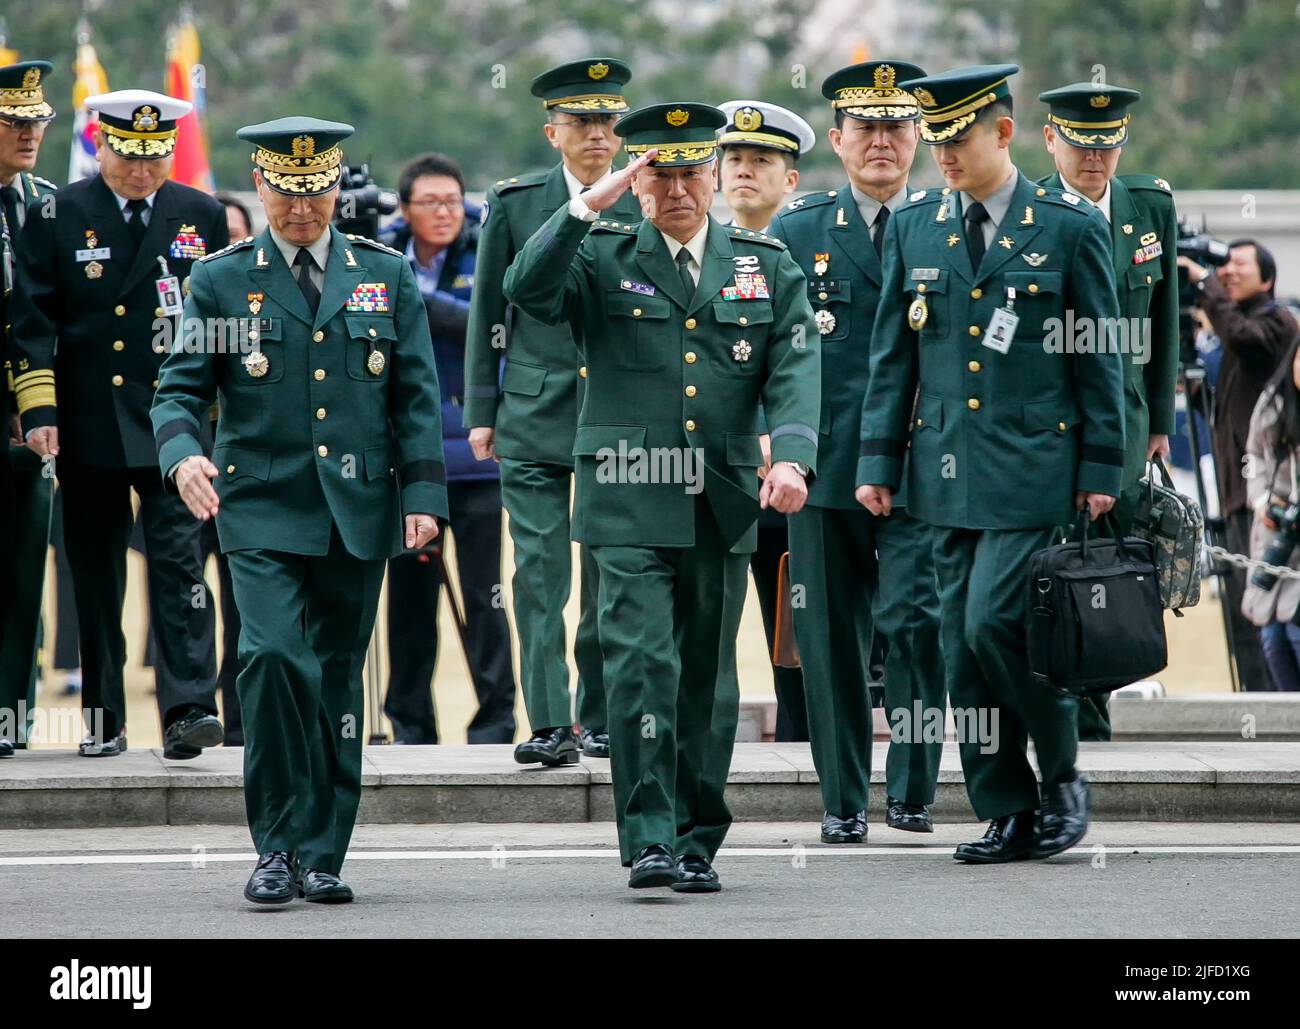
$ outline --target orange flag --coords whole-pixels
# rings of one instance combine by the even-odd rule
[[[209,163],[205,123],[205,70],[200,61],[200,46],[198,33],[191,16],[186,9],[168,40],[165,92],[174,97],[190,101],[194,106],[193,110],[179,121],[174,161],[170,177],[174,180],[211,193],[215,189]]]

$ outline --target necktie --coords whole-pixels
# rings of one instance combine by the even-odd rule
[[[294,265],[298,272],[297,277],[298,285],[312,315],[316,314],[320,300],[320,293],[311,278],[310,271],[315,264],[307,248],[300,248],[295,258]]]
[[[986,245],[982,226],[988,220],[989,216],[983,204],[974,201],[970,206],[965,215],[967,243],[967,247],[973,270],[978,271],[982,259],[986,250]]]
[[[132,237],[137,246],[144,237],[147,227],[144,221],[144,212],[148,210],[147,200],[141,199],[130,199],[125,206],[129,216],[127,224]]]
[[[9,186],[2,186],[0,190],[0,201],[3,205],[3,210],[8,229],[8,233],[11,240],[15,239],[19,228],[18,209],[20,196],[16,188]]]
[[[890,212],[888,208],[882,205],[880,208],[874,221],[875,233],[873,240],[873,245],[878,258],[882,255],[883,240],[887,224],[890,216]]]
[[[693,296],[696,289],[696,284],[691,274],[689,266],[691,255],[684,245],[679,251],[675,260],[688,302]]]

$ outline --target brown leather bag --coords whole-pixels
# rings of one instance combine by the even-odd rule
[[[789,551],[780,557],[778,573],[775,625],[772,660],[773,664],[778,667],[799,668],[801,664],[793,624],[793,612],[789,574]]]

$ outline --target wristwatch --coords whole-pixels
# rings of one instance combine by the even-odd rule
[[[806,479],[810,471],[808,466],[801,462],[787,460],[776,463],[790,466],[802,477]]]

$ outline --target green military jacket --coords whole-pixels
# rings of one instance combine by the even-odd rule
[[[1149,320],[1150,329],[1144,352],[1124,356],[1126,457],[1123,484],[1130,485],[1143,475],[1149,435],[1172,435],[1175,430],[1175,396],[1179,359],[1179,311],[1176,254],[1177,220],[1174,201],[1167,181],[1146,174],[1114,176],[1111,183],[1111,215],[1110,230],[1120,318]],[[1048,186],[1065,188],[1058,174],[1039,181]]]
[[[769,233],[785,242],[807,279],[809,298],[820,335],[822,372],[822,404],[819,429],[818,474],[809,487],[809,505],[860,510],[854,496],[863,397],[865,392],[874,318],[880,295],[882,265],[848,183],[835,190],[805,195],[789,203],[774,220]],[[818,256],[824,257],[824,271],[818,272]]]
[[[350,554],[371,561],[400,554],[404,540],[402,515],[419,513],[447,516],[438,382],[423,300],[408,262],[396,251],[362,237],[342,234],[331,226],[331,246],[318,311],[314,318],[268,229],[201,260],[192,270],[181,339],[165,359],[151,413],[163,476],[182,458],[201,453],[199,429],[214,398],[220,397],[220,416],[212,459],[220,473],[215,485],[221,503],[216,524],[223,551],[263,549],[306,555],[327,554],[334,525]]]
[[[486,196],[466,341],[464,425],[469,428],[495,426],[495,449],[500,457],[573,466],[572,450],[580,399],[579,356],[568,325],[547,325],[508,303],[503,288],[506,271],[526,242],[555,211],[568,207],[569,195],[561,163],[550,170],[498,181]],[[611,218],[628,223],[638,223],[642,216],[638,202],[629,190],[608,213]],[[499,363],[503,353],[506,360],[503,374]]]
[[[1119,495],[1124,461],[1122,356],[1109,344],[1096,353],[1095,333],[1113,325],[1117,315],[1110,241],[1103,215],[1084,200],[1018,176],[1011,203],[977,272],[972,267],[965,243],[959,195],[947,189],[916,192],[890,220],[884,245],[885,265],[863,412],[857,482],[898,488],[909,441],[908,511],[933,525],[971,529],[1042,529],[1073,521],[1076,490]],[[995,309],[1005,306],[1008,288],[1014,289],[1018,325],[1005,355],[982,344]],[[1092,342],[1067,331],[1085,324],[1093,326]]]
[[[573,449],[577,462],[574,538],[589,545],[691,546],[694,542],[695,498],[677,477],[673,481],[637,482],[631,463],[623,481],[610,481],[610,456],[643,448],[650,456],[703,455],[702,488],[729,547],[738,552],[753,551],[756,541],[760,401],[765,410],[774,461],[797,461],[816,467],[820,402],[820,343],[806,295],[805,279],[783,244],[760,233],[710,222],[701,274],[693,295],[688,298],[663,236],[648,219],[637,225],[602,218],[590,224],[560,209],[530,240],[506,276],[506,296],[539,320],[553,324],[569,321],[585,358],[589,378]]]
[[[0,362],[5,372],[3,387],[6,393],[12,393],[14,386],[9,350],[10,316],[9,303],[16,275],[14,247],[19,227],[10,225],[0,204],[0,275],[3,281],[3,292],[0,296]],[[19,174],[22,185],[24,203],[28,205],[56,192],[58,187],[48,180],[29,172]],[[16,406],[10,400],[7,407],[0,405],[0,410],[15,410]]]

